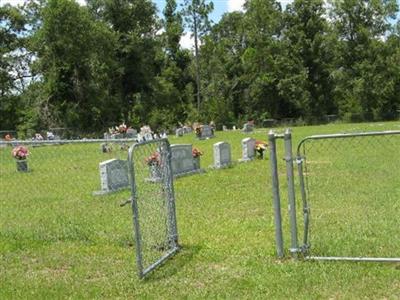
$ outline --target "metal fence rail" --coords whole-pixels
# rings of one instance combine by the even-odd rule
[[[377,132],[324,135],[311,136],[302,140],[297,147],[297,160],[304,219],[303,251],[306,259],[323,260],[332,260],[394,262],[399,262],[400,258],[392,255],[400,255],[400,241],[398,234],[400,207],[400,158],[398,154],[400,147],[400,131],[384,131]]]
[[[131,185],[133,218],[136,246],[136,254],[139,277],[144,277],[179,250],[177,226],[176,221],[174,189],[173,188],[173,178],[171,166],[171,152],[169,143],[166,139],[162,139],[133,145],[129,150],[129,166]]]

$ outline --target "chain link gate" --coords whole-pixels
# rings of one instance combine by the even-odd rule
[[[175,207],[175,202],[173,182],[173,176],[171,166],[171,154],[170,145],[167,139],[161,139],[159,140],[149,141],[134,145],[129,149],[128,162],[130,177],[132,207],[135,239],[136,245],[136,257],[139,276],[141,279],[176,253],[179,249]]]
[[[284,139],[287,182],[288,192],[290,239],[291,243],[290,250],[294,258],[299,254],[308,260],[400,262],[400,257],[392,257],[400,247],[398,235],[400,208],[400,158],[398,154],[400,147],[400,131],[391,131],[322,135],[309,136],[299,142],[295,159],[292,154],[291,134],[288,129],[284,134],[269,133],[272,174],[277,248],[278,256],[283,257],[283,242],[276,147],[276,139]],[[296,188],[293,167],[296,163],[298,168],[298,183],[301,200],[301,210],[296,209],[295,192]],[[303,216],[303,235],[301,243],[297,239],[297,218]]]

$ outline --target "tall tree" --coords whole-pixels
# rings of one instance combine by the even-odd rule
[[[324,115],[337,113],[335,104],[332,99],[332,95],[333,83],[330,77],[330,73],[333,69],[334,51],[336,39],[332,34],[329,26],[324,16],[326,13],[323,0],[295,0],[293,3],[288,5],[285,14],[284,22],[285,24],[282,43],[283,42],[288,50],[289,59],[293,60],[301,64],[303,68],[301,72],[305,72],[307,77],[304,88],[304,91],[309,97],[302,106],[302,116],[309,121],[315,120],[320,121]]]
[[[29,76],[27,68],[27,64],[24,34],[26,30],[26,21],[20,9],[8,5],[0,6],[0,128],[5,129],[15,129],[18,121],[18,112],[20,108],[20,95],[23,91],[25,86],[25,77]]]
[[[201,101],[201,87],[200,68],[199,45],[199,41],[210,29],[211,22],[208,17],[214,8],[213,2],[209,2],[205,0],[184,0],[184,14],[187,25],[191,32],[191,36],[194,38],[195,54],[195,71],[197,91],[197,110],[200,111]]]
[[[42,76],[43,83],[41,95],[37,105],[41,106],[42,126],[63,126],[75,128],[81,130],[93,130],[100,129],[103,125],[103,118],[107,115],[105,111],[109,94],[107,94],[108,87],[103,84],[107,81],[105,71],[110,54],[110,47],[113,43],[113,38],[108,29],[103,26],[94,23],[86,8],[79,6],[76,2],[68,0],[49,0],[42,12],[43,19],[40,28],[36,33],[33,40],[33,46],[38,56],[37,69]]]
[[[156,56],[158,52],[158,44],[156,40],[156,35],[159,28],[155,4],[149,0],[88,0],[88,6],[94,17],[105,22],[111,28],[115,35],[117,41],[114,45],[115,59],[117,64],[112,92],[119,101],[114,104],[120,107],[121,114],[119,118],[126,121],[133,121],[137,123],[145,122],[149,114],[150,110],[149,106],[151,102],[152,85],[159,64],[159,60]]]
[[[341,115],[348,118],[355,117],[359,120],[365,120],[380,119],[379,113],[381,104],[387,101],[388,94],[392,88],[388,86],[389,82],[382,75],[385,68],[383,56],[385,55],[385,45],[384,38],[391,26],[389,19],[395,17],[398,8],[395,0],[379,1],[354,0],[340,1],[334,0],[331,4],[333,8],[331,16],[338,35],[339,45],[337,70],[333,74],[336,83],[335,96],[339,104]]]

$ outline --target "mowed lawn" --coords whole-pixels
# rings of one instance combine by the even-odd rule
[[[270,168],[268,159],[235,164],[230,168],[222,170],[207,169],[213,162],[213,144],[220,141],[230,142],[232,149],[232,157],[235,162],[241,157],[241,139],[250,136],[260,140],[267,140],[267,129],[257,129],[254,133],[246,135],[240,132],[216,132],[216,138],[203,141],[196,140],[193,134],[180,138],[170,137],[170,143],[190,143],[204,152],[200,163],[207,173],[175,179],[175,191],[179,235],[182,251],[143,281],[137,275],[131,210],[129,206],[122,207],[118,205],[130,197],[128,189],[108,196],[93,196],[92,192],[100,189],[98,162],[115,157],[126,157],[126,152],[117,149],[109,155],[101,153],[99,144],[32,147],[29,162],[32,171],[25,174],[17,173],[10,153],[11,147],[0,148],[0,299],[78,299],[87,298],[128,299],[212,298],[309,299],[400,298],[400,264],[389,263],[319,262],[276,258],[275,249]],[[400,175],[399,138],[341,142],[307,145],[307,181],[309,186],[311,211],[311,255],[327,255],[400,257],[399,221],[400,207]],[[294,146],[305,136],[316,134],[384,130],[400,130],[400,122],[363,124],[336,124],[293,128]],[[286,173],[284,167],[282,141],[278,141],[282,206],[286,250],[290,246],[287,217]],[[302,240],[302,220],[300,194],[297,193],[299,240]]]

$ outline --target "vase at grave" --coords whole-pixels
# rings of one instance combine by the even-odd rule
[[[16,160],[17,171],[20,172],[28,172],[28,164],[27,160]]]
[[[200,156],[196,156],[198,157],[193,157],[193,161],[194,167],[195,170],[200,169]]]
[[[153,179],[160,179],[162,178],[162,174],[160,166],[156,164],[157,165],[151,165],[149,166],[150,170],[150,177]]]

